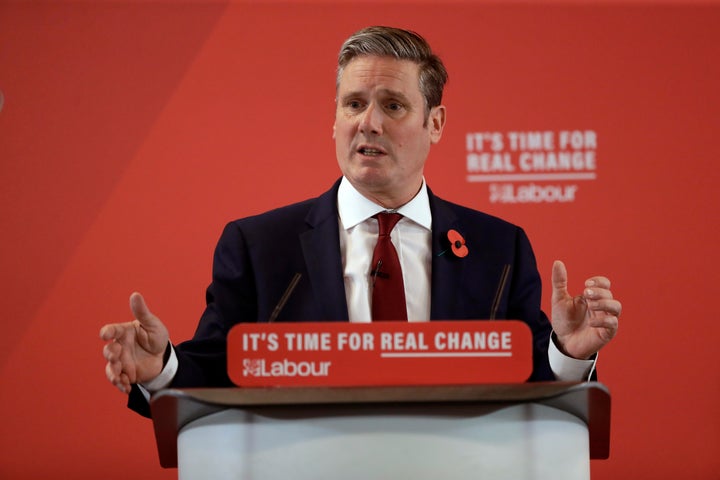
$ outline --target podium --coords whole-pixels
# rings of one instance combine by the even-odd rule
[[[540,383],[423,387],[325,387],[255,388],[162,390],[152,397],[151,408],[161,466],[169,468],[177,467],[179,479],[235,479],[239,480],[310,479],[458,479],[581,479],[590,477],[589,458],[603,459],[609,457],[610,396],[606,387],[599,383],[546,382]]]

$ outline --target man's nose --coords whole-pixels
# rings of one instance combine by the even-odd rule
[[[360,131],[366,135],[372,134],[377,135],[382,134],[383,112],[375,103],[370,103],[362,114],[359,126]]]

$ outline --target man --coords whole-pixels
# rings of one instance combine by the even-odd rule
[[[207,306],[193,339],[175,347],[170,344],[168,330],[151,312],[138,292],[131,295],[130,302],[135,321],[103,326],[100,335],[105,342],[106,374],[111,383],[130,395],[129,406],[147,415],[147,393],[165,387],[232,386],[226,372],[226,335],[237,322],[266,322],[296,273],[302,276],[276,321],[341,321],[366,322],[379,317],[373,310],[381,303],[372,298],[384,278],[382,262],[375,263],[372,252],[378,240],[379,219],[385,211],[402,214],[389,234],[403,272],[400,294],[406,298],[400,315],[414,321],[488,318],[494,312],[498,318],[524,319],[533,331],[533,372],[530,380],[580,380],[588,377],[594,365],[592,358],[616,333],[621,306],[612,296],[607,277],[588,278],[582,295],[573,298],[567,291],[567,271],[561,262],[554,263],[552,275],[552,329],[540,306],[541,285],[530,244],[522,229],[494,217],[444,201],[433,195],[424,182],[423,171],[431,146],[441,140],[447,111],[440,101],[448,73],[423,38],[412,32],[386,27],[371,27],[355,33],[342,45],[338,63],[335,123],[333,129],[337,160],[344,177],[320,197],[227,224],[217,245],[213,266],[213,280],[207,292]],[[461,234],[470,253],[462,258],[448,253],[451,229]],[[496,306],[491,306],[498,284],[509,266],[508,282]]]

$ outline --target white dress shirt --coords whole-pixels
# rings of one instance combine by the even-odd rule
[[[351,322],[371,322],[371,262],[374,248],[378,238],[378,221],[372,216],[388,210],[364,197],[343,177],[338,192],[338,202],[340,246],[349,318]],[[394,211],[404,216],[391,231],[391,240],[397,251],[402,270],[408,321],[428,321],[430,316],[431,229],[432,222],[426,186],[424,182],[421,190],[411,201]]]

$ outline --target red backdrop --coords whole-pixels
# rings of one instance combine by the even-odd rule
[[[593,478],[716,478],[720,467],[720,378],[716,350],[720,328],[712,302],[717,275],[718,173],[720,114],[720,5],[715,2],[581,2],[514,4],[481,1],[434,5],[427,2],[359,3],[191,1],[175,3],[128,1],[115,2],[4,2],[0,4],[0,147],[1,290],[5,311],[0,338],[0,478],[175,478],[176,472],[159,468],[150,422],[124,409],[124,397],[105,382],[98,330],[103,323],[130,319],[126,298],[134,289],[144,293],[152,310],[169,324],[175,342],[190,337],[202,309],[214,245],[226,221],[320,193],[339,175],[332,140],[335,56],[341,42],[350,33],[368,24],[391,24],[421,31],[445,60],[451,77],[445,96],[449,119],[443,140],[431,153],[425,175],[435,193],[524,225],[532,240],[547,284],[553,258],[562,258],[569,267],[571,284],[578,292],[585,277],[606,272],[625,308],[618,338],[600,354],[600,377],[613,394],[611,459],[592,462]],[[588,142],[563,145],[564,132],[581,131]],[[582,161],[563,166],[560,152],[579,154]]]

